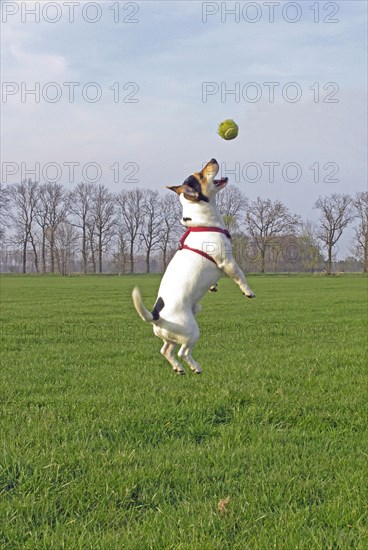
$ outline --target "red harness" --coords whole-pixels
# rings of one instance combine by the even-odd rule
[[[200,255],[204,257],[217,265],[214,259],[210,255],[205,252],[201,250],[190,247],[185,245],[185,241],[188,236],[191,232],[215,232],[224,234],[229,239],[231,239],[231,236],[228,230],[216,227],[189,227],[185,232],[181,238],[179,244],[179,250],[187,249]]]

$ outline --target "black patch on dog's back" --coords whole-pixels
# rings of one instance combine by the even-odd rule
[[[152,312],[153,320],[156,321],[160,318],[160,313],[164,307],[165,305],[163,299],[160,297],[159,297],[156,302],[154,306],[154,308]]]

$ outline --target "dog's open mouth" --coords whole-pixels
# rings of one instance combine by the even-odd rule
[[[218,179],[214,179],[213,183],[217,188],[221,188],[227,184],[228,182],[228,178],[226,177],[225,177]]]

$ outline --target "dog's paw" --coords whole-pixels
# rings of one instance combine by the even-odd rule
[[[179,375],[185,375],[185,372],[183,368],[174,367],[173,370],[173,372]]]
[[[202,374],[202,370],[200,366],[198,364],[197,367],[195,367],[191,366],[191,371],[194,373],[199,375]]]

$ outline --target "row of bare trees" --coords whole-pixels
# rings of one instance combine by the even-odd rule
[[[134,272],[137,258],[144,258],[146,272],[150,272],[152,260],[159,256],[164,270],[184,228],[180,224],[181,208],[176,195],[168,193],[161,195],[156,191],[145,189],[124,190],[116,195],[103,185],[80,183],[71,192],[58,183],[38,183],[28,180],[1,188],[0,199],[2,240],[20,251],[22,270],[25,274],[31,255],[35,272],[68,274],[76,267],[83,273],[102,273],[106,257],[120,273]],[[280,201],[260,198],[250,202],[238,187],[230,185],[218,195],[218,206],[233,237],[235,256],[247,271],[251,266],[264,272],[270,263],[277,269],[286,251],[303,258],[300,269],[315,270],[324,260],[327,273],[331,273],[335,247],[349,223],[354,223],[355,238],[352,247],[353,254],[362,262],[364,271],[368,272],[368,192],[360,192],[354,196],[335,194],[319,198],[314,205],[320,214],[319,223],[304,222],[299,216],[294,214]]]
[[[164,264],[167,264],[171,241],[177,237],[180,215],[179,205],[175,196],[167,195],[163,197],[156,191],[145,189],[125,190],[116,195],[103,186],[89,183],[79,183],[73,191],[68,191],[59,183],[46,183],[41,185],[31,180],[27,180],[1,189],[3,233],[7,230],[7,243],[21,248],[22,270],[25,274],[27,267],[27,257],[31,251],[36,272],[64,273],[76,255],[80,255],[82,272],[102,273],[105,254],[113,254],[114,262],[120,266],[119,271],[125,272],[129,263],[129,270],[133,273],[136,255],[144,253],[147,273],[149,272],[152,256],[158,249],[162,251]]]
[[[324,197],[319,197],[313,206],[320,211],[319,223],[305,222],[298,215],[292,214],[286,206],[279,200],[273,201],[259,197],[254,201],[250,203],[237,187],[229,186],[219,196],[219,206],[229,230],[237,232],[239,219],[243,219],[243,224],[246,234],[251,238],[251,242],[258,252],[259,268],[261,272],[265,272],[265,267],[267,251],[272,250],[273,257],[282,254],[284,246],[290,247],[290,238],[295,245],[297,237],[298,253],[304,255],[310,263],[310,269],[317,265],[321,255],[326,266],[326,273],[331,274],[334,251],[338,242],[347,226],[355,221],[355,237],[351,247],[356,258],[362,262],[364,272],[368,272],[368,192],[359,192],[353,197],[346,194],[339,194],[335,193]]]

